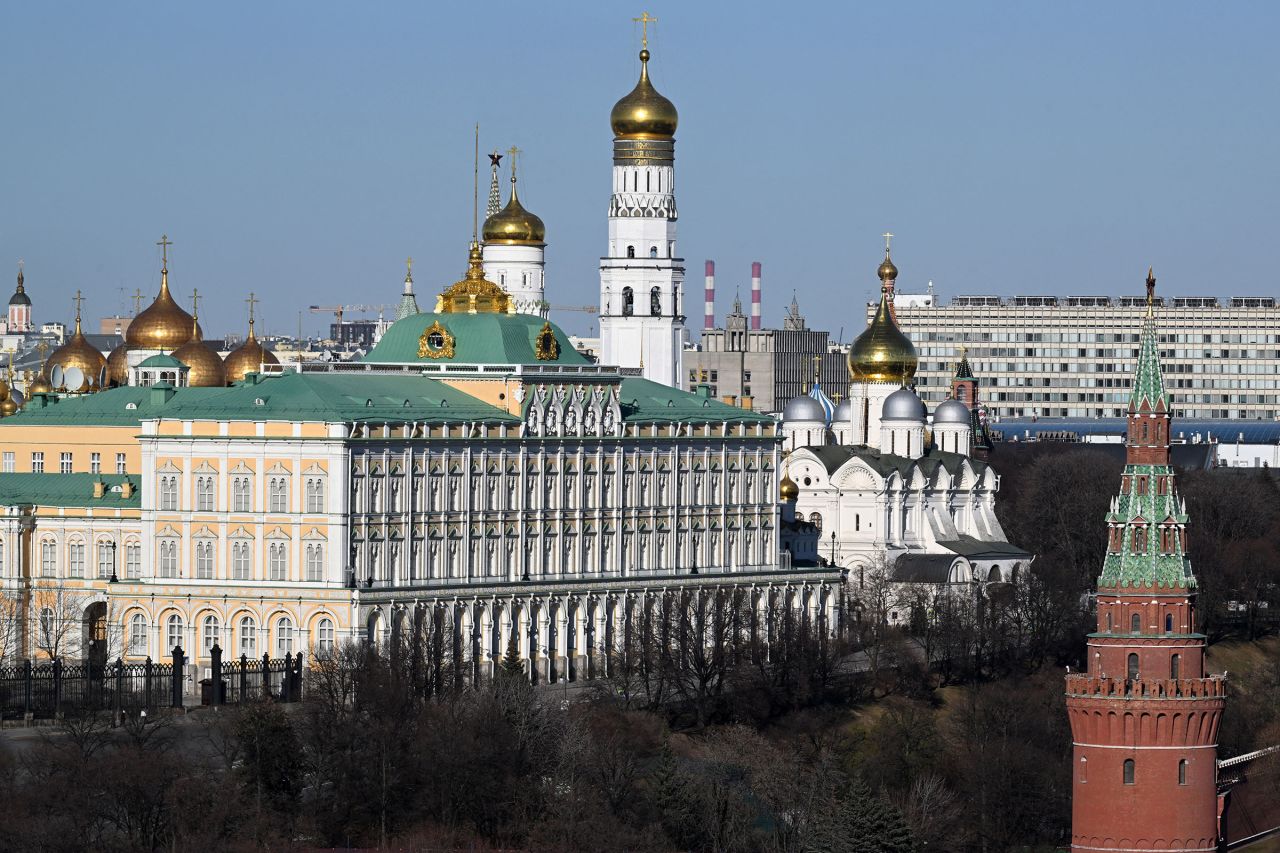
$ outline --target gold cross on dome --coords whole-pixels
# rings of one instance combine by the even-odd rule
[[[885,246],[886,256],[888,256],[890,252],[891,244],[891,240],[895,235],[889,232],[887,232],[882,235],[885,239]]]
[[[18,261],[18,265],[19,273],[22,273],[24,269],[25,263],[24,259],[20,258]]]
[[[413,260],[411,256],[407,256],[406,263],[407,270],[410,274],[411,271]]]
[[[198,306],[199,296],[197,288],[193,288],[192,297],[193,310],[192,313],[194,318],[198,317]]]
[[[642,24],[642,48],[647,49],[647,27],[648,23],[656,23],[658,19],[649,15],[648,11],[644,11],[640,17],[633,18],[633,22],[638,22]]]
[[[524,152],[514,145],[507,150],[510,157],[510,164],[512,179],[513,183],[516,178],[516,161],[518,153],[519,154]]]
[[[168,240],[167,235],[162,234],[162,239],[156,243],[162,247],[162,262],[167,268],[167,248],[174,244]]]
[[[72,298],[76,305],[76,314],[77,322],[80,318],[81,312],[81,304],[83,299],[81,290],[77,290],[75,297]]]
[[[143,298],[143,295],[140,288],[136,288],[134,293],[131,297],[134,303],[134,314],[136,315],[140,309],[140,304]]]
[[[251,292],[246,300],[249,306],[249,321],[252,326],[254,320],[254,305],[261,301],[256,298],[255,294]]]

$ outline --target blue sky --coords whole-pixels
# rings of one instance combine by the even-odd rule
[[[739,285],[746,297],[751,260],[763,261],[766,322],[776,324],[794,289],[812,325],[851,337],[873,292],[884,230],[894,231],[900,290],[916,293],[932,278],[940,293],[1136,294],[1151,263],[1165,293],[1276,294],[1280,189],[1277,34],[1280,9],[1275,3],[666,3],[653,5],[653,81],[681,110],[676,163],[680,251],[688,261],[690,323],[700,327],[702,260],[717,260],[721,317]],[[38,320],[70,318],[74,290],[84,289],[89,318],[127,308],[126,292],[155,293],[161,232],[173,239],[171,284],[184,301],[199,287],[205,328],[213,335],[243,328],[247,292],[257,291],[269,330],[296,330],[299,308],[312,304],[396,302],[409,254],[422,304],[463,272],[471,224],[472,126],[481,123],[481,148],[520,146],[522,200],[547,222],[548,296],[555,304],[595,304],[610,182],[609,107],[635,83],[639,5],[612,3],[273,3],[9,3],[4,15],[0,204],[0,271],[24,257]],[[558,314],[569,331],[588,331],[588,315]],[[328,318],[304,313],[304,331],[317,331]]]

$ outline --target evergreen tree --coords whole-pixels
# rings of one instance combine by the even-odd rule
[[[520,657],[515,630],[510,636],[506,650],[500,664],[501,674],[512,677],[525,677],[524,663]]]
[[[804,846],[805,853],[911,853],[913,847],[909,829],[898,810],[875,794],[862,780],[856,778],[842,789],[834,791],[832,797],[813,817]]]

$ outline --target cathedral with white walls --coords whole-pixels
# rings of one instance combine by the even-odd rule
[[[878,272],[882,282],[880,305],[872,322],[853,344],[848,355],[849,383],[847,395],[835,405],[816,383],[810,393],[792,399],[783,410],[785,466],[781,490],[785,515],[816,526],[818,556],[848,569],[855,589],[879,570],[896,583],[929,586],[971,584],[983,597],[1005,596],[1027,571],[1033,556],[1008,542],[993,509],[1000,478],[989,464],[973,456],[973,414],[957,393],[930,412],[912,387],[917,365],[915,348],[894,322],[892,300],[897,271],[887,252]],[[905,608],[888,613],[891,622],[907,621]]]

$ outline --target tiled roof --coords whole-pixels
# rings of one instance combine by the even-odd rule
[[[770,423],[775,420],[770,416],[720,402],[715,400],[638,377],[623,377],[620,388],[620,404],[624,421],[649,422],[730,422]]]
[[[541,318],[523,314],[508,314],[418,313],[397,321],[387,330],[374,348],[362,360],[373,363],[412,363],[435,364],[441,361],[470,364],[588,364],[588,360],[574,349],[564,332],[554,324],[549,324],[558,344],[558,357],[553,360],[537,359],[537,337],[549,322]],[[424,332],[437,322],[453,337],[453,351],[452,357],[440,359],[419,356],[419,342]]]
[[[139,508],[142,503],[138,480],[125,475],[97,475],[86,473],[61,474],[57,473],[0,473],[0,506],[27,505],[65,507]],[[134,486],[131,497],[123,498],[119,488],[125,480],[131,480]],[[104,498],[94,498],[94,483],[100,480],[105,484]]]

